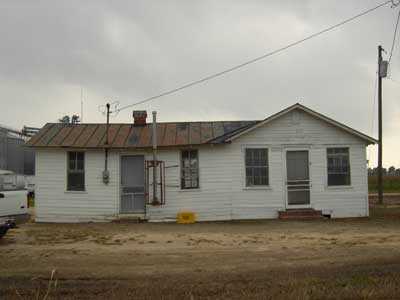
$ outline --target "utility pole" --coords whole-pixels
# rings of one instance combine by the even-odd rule
[[[109,143],[108,137],[109,125],[110,108],[110,104],[108,102],[106,105],[106,137],[105,144],[108,145]]]
[[[383,150],[382,143],[382,78],[386,76],[387,66],[387,62],[382,61],[382,52],[385,50],[379,44],[378,49],[378,200],[379,204],[383,204],[383,188],[382,165],[382,148]]]
[[[158,112],[154,111],[152,113],[153,117],[152,128],[152,133],[153,153],[153,202],[155,205],[158,201],[157,196],[157,162],[158,164],[157,157],[157,122],[156,117],[157,113]]]
[[[104,150],[105,154],[105,159],[104,170],[102,174],[103,180],[104,183],[107,184],[109,183],[109,177],[110,177],[108,169],[108,157],[109,137],[109,117],[111,112],[110,111],[110,105],[108,102],[106,105],[106,131],[105,146]]]

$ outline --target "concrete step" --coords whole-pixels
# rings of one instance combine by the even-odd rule
[[[123,215],[119,215],[118,218],[113,221],[113,222],[120,223],[140,223],[145,221],[145,215],[143,214],[121,214]]]
[[[279,219],[297,219],[302,220],[319,219],[323,218],[322,211],[318,210],[310,209],[306,208],[308,209],[288,209],[284,211],[280,211],[279,214]]]

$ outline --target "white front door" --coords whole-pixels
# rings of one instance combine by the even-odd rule
[[[287,208],[305,208],[310,207],[310,190],[311,182],[310,184],[309,165],[309,150],[286,150],[286,200]]]

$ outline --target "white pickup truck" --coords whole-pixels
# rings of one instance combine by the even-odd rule
[[[0,217],[10,216],[14,216],[23,215],[28,213],[28,209],[27,196],[28,190],[13,190],[11,191],[0,191]]]

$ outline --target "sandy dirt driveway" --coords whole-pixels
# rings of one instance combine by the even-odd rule
[[[144,223],[140,224],[44,224],[26,223],[11,231],[0,243],[1,254],[0,267],[0,294],[7,298],[26,299],[36,294],[40,300],[48,292],[48,297],[77,299],[98,298],[201,298],[292,298],[304,299],[345,297],[371,299],[400,296],[400,215],[395,210],[386,208],[376,212],[376,216],[370,219],[299,221],[280,221],[276,220],[247,222],[207,223],[189,225]],[[48,277],[55,270],[52,282]],[[49,288],[49,283],[57,285]]]

